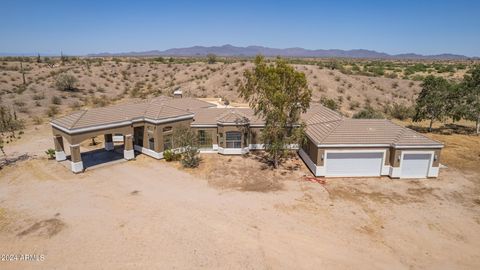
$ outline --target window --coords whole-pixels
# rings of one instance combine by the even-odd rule
[[[172,149],[173,145],[173,138],[171,134],[167,135],[164,135],[163,139],[164,145],[164,151],[167,150]]]
[[[154,145],[155,145],[154,140],[154,138],[149,138],[149,149],[154,150],[155,150]]]
[[[172,131],[172,127],[170,126],[165,127],[163,128],[163,132],[167,132]]]
[[[199,147],[212,147],[212,139],[210,135],[207,131],[203,130],[198,130],[198,141]]]
[[[242,141],[241,143],[241,141],[242,137],[241,132],[232,131],[230,132],[226,132],[226,148],[241,148]]]

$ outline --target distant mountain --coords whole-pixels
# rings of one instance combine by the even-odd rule
[[[283,49],[255,46],[239,47],[227,44],[222,46],[213,46],[209,47],[201,46],[197,46],[182,48],[174,48],[161,51],[157,50],[138,52],[112,53],[106,53],[90,54],[86,56],[96,57],[109,56],[204,56],[208,54],[214,54],[220,56],[224,56],[228,57],[237,56],[251,57],[260,54],[266,56],[301,57],[336,58],[355,58],[378,59],[405,59],[452,60],[463,60],[472,58],[463,55],[449,54],[427,55],[423,55],[411,53],[393,55],[376,51],[363,49],[347,50],[332,49],[326,50],[320,49],[316,50],[312,50],[296,47]]]

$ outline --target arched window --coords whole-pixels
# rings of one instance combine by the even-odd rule
[[[168,126],[163,128],[163,132],[167,132],[172,131],[173,127],[172,129],[172,126]]]
[[[241,148],[241,144],[242,136],[241,132],[237,131],[228,131],[230,132],[226,132],[226,148]]]

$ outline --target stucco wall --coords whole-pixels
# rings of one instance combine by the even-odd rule
[[[85,140],[101,135],[108,134],[114,134],[119,133],[124,135],[129,134],[133,134],[133,127],[129,125],[128,126],[118,127],[116,128],[102,129],[94,131],[88,132],[79,133],[71,135],[64,132],[54,127],[52,127],[52,132],[54,136],[61,136],[69,142],[69,144],[79,144]]]

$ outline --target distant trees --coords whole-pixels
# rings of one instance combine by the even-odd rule
[[[480,135],[480,65],[476,65],[470,72],[470,74],[466,74],[461,82],[457,83],[448,81],[440,77],[428,76],[423,80],[422,89],[417,99],[415,109],[414,121],[430,120],[429,131],[431,131],[434,121],[441,121],[448,117],[456,121],[463,119],[476,122],[476,134]]]
[[[262,56],[257,56],[255,60],[255,69],[244,71],[244,77],[245,81],[239,88],[240,96],[246,99],[256,114],[265,118],[265,127],[262,131],[261,135],[265,143],[265,149],[271,162],[276,169],[281,159],[286,155],[286,146],[302,143],[303,139],[304,124],[300,124],[300,114],[306,112],[309,106],[311,100],[312,92],[308,87],[306,77],[304,73],[297,71],[283,60],[278,58],[274,64],[267,64]]]
[[[77,79],[72,75],[66,73],[62,73],[57,76],[55,81],[55,85],[57,88],[58,89],[62,91],[72,91],[76,89],[76,87]]]
[[[472,69],[471,75],[465,75],[464,80],[460,85],[459,90],[460,105],[462,109],[460,109],[460,116],[468,120],[475,121],[476,125],[476,132],[478,136],[480,133],[480,65]]]

